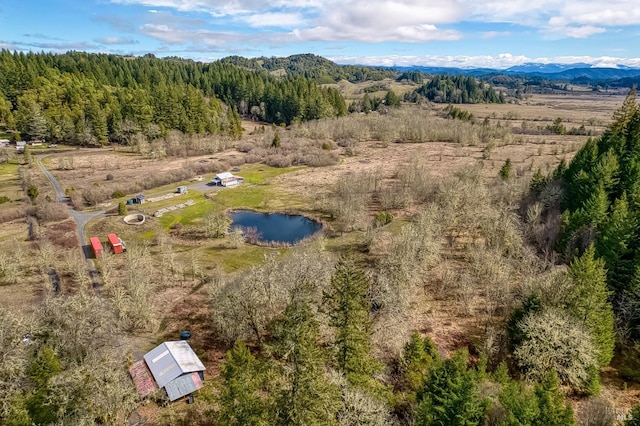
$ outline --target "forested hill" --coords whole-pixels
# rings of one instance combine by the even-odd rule
[[[459,75],[455,76],[445,75],[436,75],[429,82],[421,86],[408,96],[409,98],[422,96],[433,102],[448,103],[504,103],[505,99],[503,93],[496,92],[492,86],[486,83],[480,82],[473,77]]]
[[[232,56],[222,59],[221,62],[228,63],[255,70],[266,70],[272,73],[282,72],[287,76],[301,76],[315,81],[322,84],[333,83],[343,79],[354,83],[372,80],[377,81],[387,78],[396,78],[398,74],[394,69],[352,65],[339,65],[325,58],[311,54],[299,54],[284,58],[276,57],[262,57],[249,59],[238,56]]]
[[[93,144],[109,141],[127,143],[135,133],[157,138],[173,129],[189,134],[202,133],[240,135],[239,114],[250,114],[265,121],[287,124],[295,120],[306,120],[346,114],[346,105],[341,95],[334,89],[320,87],[317,83],[301,77],[279,79],[264,71],[253,71],[220,61],[209,64],[174,58],[159,59],[151,55],[140,57],[126,57],[115,55],[74,52],[58,55],[46,53],[35,54],[13,53],[2,49],[0,56],[0,124],[8,129],[20,131],[16,137],[63,141],[68,143]]]

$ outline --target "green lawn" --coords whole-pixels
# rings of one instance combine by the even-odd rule
[[[162,208],[180,203],[190,199],[196,201],[195,205],[164,214],[159,220],[164,229],[168,229],[177,223],[185,225],[192,225],[209,212],[215,209],[234,209],[245,208],[264,211],[308,210],[309,201],[302,197],[282,192],[274,184],[269,183],[270,179],[276,176],[301,169],[301,167],[284,168],[280,169],[258,164],[248,166],[242,169],[237,174],[245,178],[245,183],[236,187],[216,189],[212,194],[210,200],[200,192],[192,190],[187,194],[161,201],[143,204],[140,209],[150,214]],[[175,189],[180,183],[158,188],[151,192],[145,193],[150,198]]]
[[[18,175],[19,164],[15,163],[2,163],[0,166],[0,196],[4,196],[8,198],[12,201],[20,201],[23,195]],[[15,204],[12,203],[2,203],[6,206],[12,204],[12,208]]]
[[[189,199],[196,201],[195,205],[176,210],[166,213],[158,219],[164,229],[170,229],[174,224],[180,223],[185,226],[192,225],[216,207],[202,195],[204,194],[194,191],[190,191],[188,198],[178,197],[147,205],[148,204],[142,204],[142,210],[150,212],[150,216],[156,211],[163,207],[174,205],[185,202]]]
[[[306,166],[279,168],[272,167],[262,164],[252,164],[241,168],[236,174],[243,177],[247,183],[261,184],[268,183],[268,180],[279,175],[299,170],[305,169]]]
[[[244,270],[252,266],[259,264],[264,261],[265,254],[272,252],[276,249],[263,247],[244,244],[236,249],[232,248],[212,247],[205,249],[203,253],[202,261],[206,263],[210,262],[212,264],[216,263],[222,266],[223,270],[227,273]]]

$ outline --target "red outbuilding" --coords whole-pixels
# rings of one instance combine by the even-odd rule
[[[117,234],[112,233],[107,236],[110,245],[112,249],[114,254],[123,253],[126,249],[124,242],[116,235]]]
[[[91,237],[90,239],[90,243],[94,253],[95,257],[96,258],[100,258],[102,254],[103,248],[103,247],[98,237]]]

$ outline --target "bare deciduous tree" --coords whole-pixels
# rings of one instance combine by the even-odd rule
[[[547,309],[537,314],[530,314],[521,321],[518,326],[524,337],[523,342],[515,349],[514,354],[519,367],[523,370],[527,377],[533,380],[539,380],[551,371],[556,371],[561,382],[568,385],[577,390],[585,390],[591,378],[589,370],[598,365],[597,351],[592,341],[590,333],[566,313],[558,310]]]

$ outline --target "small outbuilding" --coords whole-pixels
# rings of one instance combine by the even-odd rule
[[[96,259],[101,257],[103,251],[103,247],[98,237],[91,237],[90,240],[90,244],[94,253],[94,255]]]
[[[135,197],[128,199],[126,203],[127,205],[142,204],[145,202],[145,196],[142,194],[137,194]]]
[[[184,194],[188,193],[188,191],[187,186],[179,186],[176,192],[179,194]]]
[[[173,401],[190,394],[201,388],[203,385],[205,367],[191,347],[186,341],[169,341],[163,343],[144,355],[144,359],[156,383],[159,388],[164,388],[170,400]]]
[[[244,177],[236,176],[229,172],[225,172],[216,175],[216,177],[211,180],[211,184],[216,186],[229,187],[238,185],[244,182]]]

